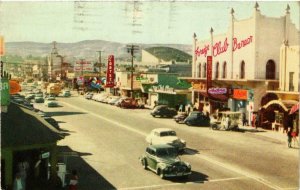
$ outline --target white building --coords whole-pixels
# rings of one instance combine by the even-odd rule
[[[280,56],[280,49],[283,42],[287,43],[291,46],[299,44],[300,33],[290,19],[289,6],[287,6],[285,15],[279,18],[267,17],[261,14],[258,3],[256,3],[253,10],[253,14],[249,19],[239,20],[235,18],[233,8],[229,18],[231,22],[226,33],[216,35],[212,28],[210,29],[211,39],[198,39],[194,33],[193,44],[193,54],[192,77],[182,78],[192,82],[192,102],[202,103],[202,106],[210,101],[212,107],[211,111],[219,108],[220,104],[226,104],[231,110],[247,112],[248,118],[251,112],[259,109],[261,98],[268,90],[278,90],[279,86]],[[222,101],[218,102],[218,96],[215,97],[215,101],[211,101],[207,93],[206,82],[207,56],[212,56],[212,83],[213,87],[218,87],[227,88],[227,94],[223,94]],[[227,96],[227,101],[223,101],[225,96]],[[294,81],[297,74],[295,73]]]

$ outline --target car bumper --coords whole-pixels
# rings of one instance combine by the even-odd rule
[[[174,173],[164,174],[165,177],[178,177],[187,176],[191,174],[191,172],[181,172],[183,173],[180,172],[178,173]]]

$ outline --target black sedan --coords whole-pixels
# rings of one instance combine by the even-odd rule
[[[158,116],[163,117],[167,117],[171,118],[175,116],[177,113],[177,111],[175,109],[171,108],[166,105],[160,105],[158,106],[157,106],[152,110],[151,115],[154,117]]]
[[[189,126],[210,126],[210,118],[206,116],[203,112],[196,111],[192,111],[194,112],[191,112],[189,116],[184,120],[184,123],[188,125]]]

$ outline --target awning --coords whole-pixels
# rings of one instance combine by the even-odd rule
[[[209,94],[206,92],[201,92],[199,91],[200,94],[204,96],[209,98],[210,100],[220,102],[226,102],[228,101],[228,97],[226,95],[220,94]]]
[[[289,113],[290,114],[292,114],[299,110],[300,103],[298,102],[297,104],[292,107]]]
[[[288,109],[284,103],[282,101],[278,100],[273,100],[271,101],[270,101],[265,105],[262,107],[265,109],[269,107],[271,105],[272,105],[276,104],[281,106],[284,110],[284,111],[288,111]]]

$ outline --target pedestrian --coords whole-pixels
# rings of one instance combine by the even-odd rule
[[[69,190],[77,190],[78,188],[77,189],[78,181],[78,177],[77,172],[78,171],[74,170],[73,169],[72,174],[69,185]]]
[[[25,185],[22,180],[21,177],[20,173],[17,173],[13,184],[13,190],[25,190]]]
[[[242,117],[243,126],[247,126],[246,114],[244,113],[243,112]]]
[[[252,113],[252,127],[255,127],[256,119],[256,113]]]
[[[296,141],[298,145],[299,147],[298,139],[297,141],[298,134],[297,127],[298,129],[297,121],[295,118],[293,121],[293,127],[291,131],[291,134],[294,146],[296,145]]]
[[[25,190],[26,189],[26,185],[27,171],[29,168],[29,164],[28,162],[24,160],[24,161],[19,162],[18,164],[18,168],[19,172],[18,170],[19,173],[18,173],[22,182],[23,186],[23,189],[21,190]]]
[[[289,126],[287,132],[287,136],[288,140],[287,138],[288,142],[288,147],[291,148],[292,146],[291,147],[292,137],[292,132],[290,127]]]
[[[225,130],[226,130],[230,128],[230,117],[228,114],[227,117],[225,119]]]

